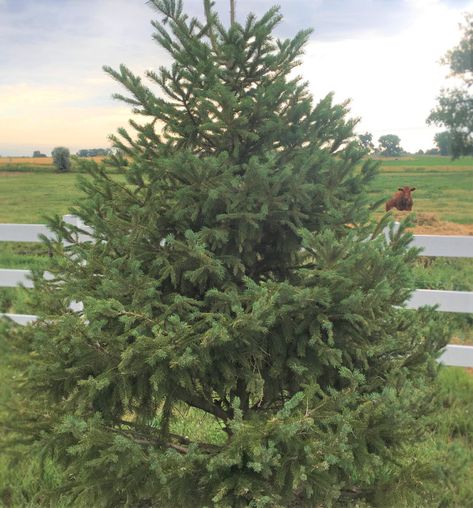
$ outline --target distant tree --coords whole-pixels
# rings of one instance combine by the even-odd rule
[[[427,150],[426,150],[425,154],[428,155],[440,155],[440,152],[438,148],[431,148]]]
[[[359,141],[362,147],[369,152],[373,152],[375,147],[373,141],[373,136],[370,132],[365,132],[365,133],[358,136]]]
[[[440,153],[440,155],[445,156],[452,155],[452,136],[451,132],[447,131],[443,131],[435,135],[434,140]]]
[[[392,134],[381,136],[378,140],[380,155],[388,157],[392,157],[399,156],[403,154],[403,150],[400,145],[400,140],[399,136]]]
[[[111,149],[97,148],[93,148],[95,149],[82,149],[77,152],[77,156],[82,157],[87,157],[106,156],[111,155],[112,152]]]
[[[416,153],[416,155],[423,155],[426,153],[421,149],[419,149]]]
[[[66,172],[70,170],[71,166],[70,161],[70,152],[68,148],[62,147],[56,147],[52,152],[53,161],[58,171],[62,172]]]
[[[46,156],[46,155],[42,153],[38,150],[35,150],[33,153],[33,158],[45,158]]]
[[[458,87],[450,89],[442,89],[435,109],[433,109],[427,120],[427,123],[445,127],[451,136],[451,155],[455,158],[473,153],[473,95],[470,90],[473,83],[473,12],[466,15],[465,22],[461,27],[463,31],[463,37],[459,44],[447,53],[441,62],[449,66],[451,71],[451,77],[462,82]]]

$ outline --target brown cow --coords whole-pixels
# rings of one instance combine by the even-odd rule
[[[399,191],[395,193],[393,197],[386,202],[386,211],[396,208],[401,211],[412,211],[413,202],[411,193],[417,189],[415,187],[411,188],[406,186],[397,190]]]

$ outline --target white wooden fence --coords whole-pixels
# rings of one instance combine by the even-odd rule
[[[406,302],[406,308],[415,309],[427,305],[431,306],[436,305],[438,311],[446,312],[473,313],[473,292],[461,291],[449,291],[418,289],[413,294],[410,300]],[[422,255],[427,256],[458,257],[473,258],[473,236],[445,236],[415,235],[412,245],[423,249]],[[40,242],[40,234],[50,238],[55,235],[44,225],[30,224],[0,224],[0,241],[27,242]],[[452,366],[473,367],[473,346],[449,344],[439,360],[443,363]],[[33,287],[29,270],[5,269],[0,269],[0,287],[12,287],[23,286],[27,288]],[[36,320],[35,315],[0,314],[0,317],[8,318],[21,325],[25,325]],[[64,220],[69,223],[80,227],[86,231],[91,229],[83,225],[78,218],[71,215],[65,215]]]

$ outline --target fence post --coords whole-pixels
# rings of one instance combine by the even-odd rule
[[[384,234],[385,238],[388,243],[390,242],[390,228],[389,226],[384,228]],[[395,221],[393,227],[393,233],[395,234],[399,231],[400,223],[400,222]]]
[[[83,224],[80,218],[74,215],[70,214],[63,215],[63,221],[67,224],[69,224],[79,228],[83,226]],[[70,309],[74,312],[80,312],[84,310],[83,302],[74,300],[72,300],[69,305],[69,309]],[[78,241],[78,233],[76,233],[75,236],[76,241]],[[63,243],[67,246],[71,243],[66,241]]]
[[[63,221],[67,224],[77,227],[80,227],[80,221],[79,217],[76,216],[71,214],[67,214],[63,216]],[[66,246],[70,244],[70,242],[65,241],[64,243]],[[78,239],[78,235],[76,232],[75,237],[76,242]]]

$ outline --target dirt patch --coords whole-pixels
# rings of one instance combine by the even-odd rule
[[[452,337],[449,343],[452,344],[469,346],[473,346],[473,341],[472,343],[471,339],[463,339],[456,337]]]
[[[473,236],[473,224],[461,224],[445,221],[441,221],[435,213],[424,213],[420,212],[416,214],[416,224],[413,228],[409,229],[416,234],[433,235],[450,235]],[[403,220],[410,212],[395,212],[396,220]]]
[[[473,236],[473,224],[459,224],[447,222],[443,222],[437,226],[417,226],[413,228],[413,232],[417,234],[430,235],[446,235],[469,236]]]

